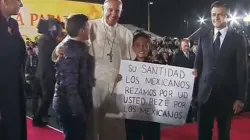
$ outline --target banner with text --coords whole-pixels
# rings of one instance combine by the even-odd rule
[[[122,81],[119,82],[117,88],[117,94],[119,94],[117,102],[122,102],[121,112],[123,113],[123,117],[129,119],[149,121],[162,123],[176,125],[180,125],[184,124],[186,119],[192,98],[193,87],[194,83],[194,77],[192,74],[192,69],[171,66],[139,62],[132,61],[126,60],[122,60],[120,67],[120,73],[122,76]]]
[[[35,36],[36,37],[40,35],[37,32],[37,28],[36,28],[38,23],[41,18],[48,18],[48,16],[53,16],[57,19],[62,22],[65,22],[66,17],[67,17],[72,14],[83,14],[87,15],[90,19],[94,19],[101,18],[102,16],[102,5],[98,4],[83,2],[72,1],[66,0],[22,0],[23,5],[24,5],[20,10],[19,14],[17,16],[13,16],[13,19],[14,18],[18,21],[20,30],[21,33],[24,38],[29,38],[34,41]]]

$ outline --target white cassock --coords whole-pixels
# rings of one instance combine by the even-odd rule
[[[90,21],[90,41],[91,43],[90,52],[95,58],[95,69],[96,85],[93,89],[93,102],[95,110],[95,122],[98,126],[95,127],[98,128],[99,126],[99,140],[126,140],[125,131],[124,120],[116,116],[110,117],[112,116],[108,115],[114,113],[119,114],[117,107],[115,95],[116,91],[113,89],[116,77],[119,72],[120,64],[121,60],[133,59],[132,51],[131,50],[132,44],[132,40],[133,36],[131,31],[119,24],[117,24],[113,27],[109,26],[101,19],[99,19]],[[111,99],[109,95],[113,92],[114,93]],[[111,51],[112,58],[109,57]]]
[[[112,27],[108,25],[101,19],[97,19],[89,21],[90,27],[90,46],[89,53],[94,56],[95,60],[95,71],[96,85],[93,89],[93,104],[94,108],[93,113],[93,130],[94,140],[126,140],[125,132],[124,119],[120,118],[116,102],[116,91],[114,87],[115,80],[119,70],[121,60],[134,59],[134,54],[131,50],[132,44],[132,40],[133,36],[131,31],[119,24]],[[56,59],[53,55],[51,59]],[[110,96],[112,92],[114,94],[111,96]],[[115,113],[117,115],[111,115]],[[111,53],[112,59],[110,56]],[[66,38],[64,41],[68,39]]]

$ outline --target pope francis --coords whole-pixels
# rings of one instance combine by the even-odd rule
[[[122,0],[105,0],[103,7],[104,13],[103,18],[89,21],[90,29],[90,44],[89,53],[94,56],[95,60],[95,76],[96,80],[92,95],[93,97],[93,125],[92,123],[93,128],[91,134],[93,131],[93,139],[98,140],[125,140],[124,120],[117,115],[120,112],[116,112],[117,108],[116,101],[115,80],[119,72],[120,62],[121,60],[132,59],[134,55],[131,50],[132,42],[132,32],[118,23],[122,10]],[[54,62],[60,54],[63,54],[64,50],[57,47],[54,51],[52,56]],[[63,40],[65,41],[70,37],[67,37]]]

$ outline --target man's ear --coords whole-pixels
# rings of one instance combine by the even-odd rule
[[[81,28],[78,34],[79,35],[85,34],[83,33],[86,31],[82,28]]]

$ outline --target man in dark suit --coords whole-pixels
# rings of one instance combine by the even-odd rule
[[[25,44],[20,34],[18,25],[17,21],[10,17],[13,15],[17,15],[22,4],[20,0],[0,0],[0,49],[1,47],[0,56],[0,62],[1,66],[0,71],[0,128],[0,140],[26,140],[26,116],[24,92],[24,78],[25,56],[26,51]]]
[[[174,55],[173,64],[175,66],[187,68],[193,68],[194,66],[195,57],[195,53],[194,52],[190,50],[190,40],[186,38],[185,38],[181,40],[180,45],[180,50]],[[192,103],[192,104],[188,113],[187,120],[186,118],[186,123],[192,123],[196,118],[197,114],[196,116],[195,104]],[[197,79],[195,82],[196,85],[197,81]],[[196,92],[195,88],[194,91],[195,92]]]
[[[39,102],[39,97],[42,97],[42,92],[39,79],[36,73],[37,69],[38,61],[38,57],[36,53],[35,53],[33,48],[29,47],[28,49],[27,47],[28,57],[26,58],[25,69],[25,77],[26,83],[30,84],[32,95],[32,112],[33,116],[34,116],[38,108]]]
[[[179,51],[174,55],[173,64],[175,66],[177,66],[187,68],[193,68],[194,66],[195,57],[195,53],[191,51],[190,50],[190,43],[189,39],[183,39],[182,38],[181,43],[180,51]]]
[[[42,127],[46,125],[47,124],[48,112],[50,105],[52,102],[54,93],[55,83],[55,72],[54,63],[51,59],[51,55],[54,49],[58,44],[58,37],[59,39],[63,28],[62,22],[61,24],[58,20],[51,18],[53,19],[50,19],[45,21],[48,26],[44,26],[45,30],[40,30],[43,26],[38,26],[38,29],[42,35],[40,37],[38,41],[38,59],[39,61],[37,69],[37,73],[40,80],[38,81],[40,82],[43,94],[42,102],[40,106],[38,107],[37,111],[33,117],[33,126]]]
[[[199,80],[198,99],[197,97],[198,105],[198,140],[212,140],[212,132],[214,117],[218,123],[219,136],[219,140],[230,140],[230,129],[231,121],[233,114],[237,114],[243,109],[246,91],[247,91],[247,63],[246,46],[244,38],[240,35],[228,29],[226,21],[227,21],[227,6],[220,2],[214,2],[211,7],[211,17],[214,28],[212,31],[200,37],[199,40],[198,50],[195,62],[195,68],[194,75],[198,76]]]

